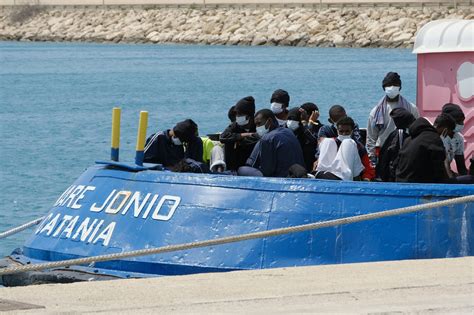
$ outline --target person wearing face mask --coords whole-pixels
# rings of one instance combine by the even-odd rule
[[[395,182],[395,173],[398,162],[398,158],[399,152],[405,141],[409,136],[408,131],[409,126],[415,121],[415,117],[410,112],[403,108],[396,108],[391,111],[390,115],[394,122],[397,129],[392,132],[387,138],[381,148],[377,165],[376,170],[377,177],[384,182]]]
[[[351,118],[346,116],[338,120],[337,125],[337,130],[338,134],[337,138],[324,138],[320,144],[320,152],[319,161],[316,170],[315,177],[319,179],[344,180],[348,181],[357,180],[361,177],[366,180],[371,180],[363,173],[365,169],[361,157],[360,158],[358,144],[353,140],[351,136],[355,126],[354,122]]]
[[[406,139],[399,153],[399,158],[396,170],[396,182],[434,183],[446,183],[450,182],[445,166],[446,152],[438,131],[431,124],[427,119],[420,117],[415,120],[410,126],[408,130],[410,136]]]
[[[256,113],[254,119],[257,133],[260,137],[260,139],[254,148],[245,166],[240,167],[237,175],[244,176],[286,177],[291,166],[298,164],[304,167],[303,153],[299,143],[295,135],[290,129],[279,127],[275,116],[271,110],[267,109],[262,109]]]
[[[287,110],[290,101],[290,97],[287,91],[280,89],[278,89],[273,92],[270,102],[271,104],[271,109],[275,116],[280,127],[285,127],[288,114],[288,110]]]
[[[444,113],[439,114],[435,120],[433,125],[436,130],[440,136],[444,146],[446,152],[446,156],[445,165],[446,171],[449,177],[453,179],[457,177],[458,174],[454,173],[451,169],[450,165],[454,158],[454,151],[451,140],[454,135],[454,130],[456,126],[456,123],[452,116]]]
[[[144,162],[149,163],[161,164],[165,167],[172,167],[184,158],[189,158],[199,162],[203,162],[203,146],[201,138],[198,137],[198,126],[192,119],[187,119],[178,123],[171,129],[156,133],[150,136],[146,141],[144,153]]]
[[[235,171],[246,162],[259,138],[256,134],[255,124],[253,119],[255,111],[255,101],[252,96],[248,96],[238,101],[234,107],[235,121],[230,124],[221,134],[219,139],[224,145],[224,153],[226,165],[228,170]]]
[[[299,142],[303,152],[303,156],[305,161],[305,165],[307,172],[311,172],[315,159],[315,155],[317,147],[317,139],[311,131],[308,125],[303,125],[302,120],[302,113],[300,108],[293,108],[289,110],[288,117],[286,124],[287,128],[291,129],[297,138]]]
[[[464,138],[461,132],[463,131],[464,125],[465,116],[460,106],[452,103],[446,103],[442,108],[442,113],[448,114],[453,118],[455,122],[455,126],[453,134],[448,137],[445,142],[449,142],[449,147],[448,158],[450,163],[454,160],[456,164],[456,168],[459,175],[466,175],[467,171],[464,154]]]
[[[374,164],[376,164],[378,156],[378,152],[390,133],[397,129],[391,117],[390,118],[390,113],[393,109],[401,107],[409,111],[416,119],[420,116],[415,105],[406,100],[400,93],[402,83],[399,74],[394,72],[389,72],[382,81],[382,87],[385,93],[385,94],[376,106],[371,110],[368,121],[367,134],[367,139],[366,144],[369,157]]]
[[[344,107],[340,105],[333,105],[329,110],[329,116],[328,121],[331,125],[325,125],[320,128],[318,134],[318,141],[321,142],[325,138],[335,138],[338,136],[336,124],[340,119],[347,116],[346,111]],[[351,138],[357,142],[362,142],[359,130],[359,127],[357,123],[355,123]]]

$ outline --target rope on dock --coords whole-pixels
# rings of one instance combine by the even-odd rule
[[[31,227],[36,225],[40,223],[45,217],[44,216],[31,221],[19,226],[1,233],[0,234],[0,239],[5,238],[12,235],[16,234]]]
[[[94,256],[44,263],[25,265],[0,269],[0,276],[24,272],[41,270],[76,265],[81,265],[133,257],[163,253],[231,243],[259,238],[276,236],[293,233],[353,223],[410,213],[428,210],[433,208],[451,206],[456,204],[460,204],[474,202],[474,195],[460,197],[418,205],[400,208],[367,214],[354,216],[332,220],[276,229],[214,239],[160,247],[143,249],[119,253]]]

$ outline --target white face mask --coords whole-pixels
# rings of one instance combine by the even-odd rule
[[[351,139],[351,135],[338,135],[337,139],[338,137],[338,141],[339,139],[342,143],[343,140],[346,140]]]
[[[249,119],[245,119],[248,117],[244,116],[236,116],[236,123],[241,126],[247,125],[249,123]]]
[[[292,130],[294,131],[298,129],[299,127],[299,122],[297,121],[292,120],[288,120],[286,123],[287,127]]]
[[[462,132],[462,131],[464,127],[464,125],[456,124],[456,126],[454,130],[454,132],[460,132],[458,133]]]
[[[400,94],[400,87],[396,86],[388,86],[390,87],[385,87],[385,91],[386,95],[389,99],[392,99],[396,97]]]
[[[171,139],[174,145],[178,145],[176,146],[182,145],[182,143],[179,138],[173,137]]]
[[[271,103],[271,109],[274,114],[279,114],[283,112],[283,105],[279,103]]]
[[[282,120],[277,118],[278,125],[281,127],[282,127],[286,126],[287,120]]]
[[[256,131],[259,136],[262,137],[270,131],[268,130],[270,129],[266,128],[265,123],[264,125],[257,127],[256,126]]]

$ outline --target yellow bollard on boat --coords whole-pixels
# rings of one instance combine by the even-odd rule
[[[111,143],[111,160],[114,161],[119,161],[120,136],[120,125],[121,113],[121,109],[117,107],[114,107],[112,113],[112,122]]]
[[[135,164],[141,166],[143,165],[144,154],[144,150],[146,138],[147,125],[148,121],[148,112],[146,111],[141,111],[140,114],[139,125],[138,129],[137,138],[136,149]]]

